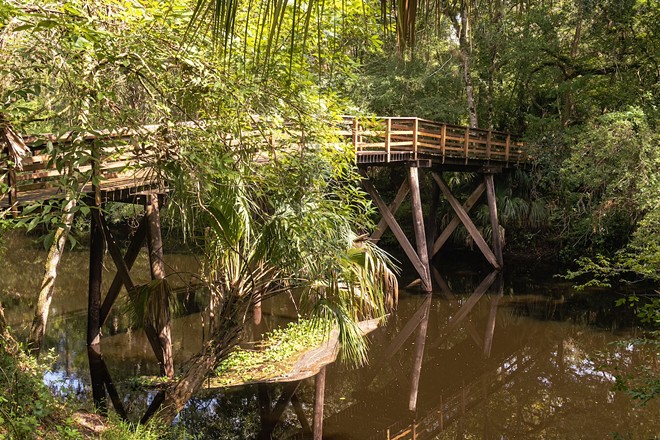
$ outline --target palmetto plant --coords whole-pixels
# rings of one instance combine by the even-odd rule
[[[278,151],[276,161],[273,152],[267,162],[255,166],[254,159],[260,150],[248,142],[229,145],[213,142],[214,135],[203,137],[213,129],[207,128],[198,140],[189,145],[190,151],[168,169],[177,185],[172,197],[185,213],[185,220],[203,228],[204,259],[202,274],[210,292],[208,311],[211,320],[209,340],[201,354],[193,358],[185,368],[181,379],[169,391],[158,417],[168,423],[201,384],[206,376],[235,346],[255,302],[286,292],[295,291],[301,295],[300,312],[337,326],[346,357],[358,364],[366,360],[365,343],[357,326],[359,319],[384,317],[389,297],[396,296],[396,280],[388,265],[387,257],[371,244],[358,241],[353,229],[360,226],[359,194],[352,192],[352,202],[344,205],[340,187],[335,186],[339,178],[335,154],[344,155],[333,149],[304,148],[292,152]],[[354,184],[348,179],[343,184],[347,191],[354,191]],[[231,157],[233,160],[214,160],[219,157]]]

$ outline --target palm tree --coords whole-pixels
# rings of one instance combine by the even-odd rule
[[[194,221],[196,229],[204,228],[204,258],[202,276],[210,293],[208,308],[210,319],[209,338],[200,353],[188,362],[179,380],[167,390],[157,419],[170,423],[213,369],[236,345],[254,305],[261,300],[290,291],[300,292],[302,312],[326,322],[331,321],[338,327],[345,357],[357,363],[366,361],[366,347],[357,324],[360,319],[382,317],[395,300],[397,285],[386,255],[372,244],[361,240],[354,231],[362,214],[341,202],[341,191],[354,191],[356,181],[344,180],[339,187],[332,163],[343,153],[330,149],[303,148],[300,152],[278,151],[277,158],[255,166],[255,156],[261,153],[246,139],[244,145],[198,142],[195,151],[190,151],[169,168],[177,185],[173,202],[183,210],[182,218]],[[219,156],[232,157],[227,161],[213,160]]]

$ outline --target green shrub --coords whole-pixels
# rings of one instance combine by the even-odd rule
[[[83,438],[75,428],[64,405],[56,400],[42,379],[47,366],[37,363],[36,359],[24,353],[19,345],[7,331],[0,335],[0,439],[32,439],[36,437],[48,439]]]

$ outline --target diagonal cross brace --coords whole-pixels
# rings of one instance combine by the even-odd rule
[[[431,174],[460,220],[464,225],[478,247],[489,262],[495,269],[500,270],[501,266],[497,259],[483,238],[465,210],[458,200],[454,197],[449,188],[440,175],[434,172]]]
[[[440,250],[461,222],[458,216],[454,215],[452,219],[439,236],[434,243],[431,253],[431,257],[435,256]],[[479,199],[485,190],[485,184],[481,183],[468,198],[463,205],[464,210],[469,213],[469,212]]]
[[[393,215],[377,191],[364,170],[358,170],[363,177],[362,184],[366,192],[370,195],[377,206],[383,217],[392,231],[409,259],[422,279],[426,279],[426,270],[422,262],[408,239]]]
[[[390,212],[394,215],[398,210],[407,195],[409,191],[409,183],[407,178],[402,183],[392,203],[388,208]],[[374,243],[377,243],[388,228],[388,224],[384,216],[379,222],[376,228],[372,234],[370,238]]]

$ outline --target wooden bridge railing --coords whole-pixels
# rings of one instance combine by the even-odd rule
[[[448,124],[412,117],[378,117],[374,119],[360,119],[353,117],[345,117],[342,134],[350,136],[356,152],[358,163],[362,162],[361,158],[385,162],[392,162],[404,160],[428,158],[444,162],[450,160],[454,162],[461,161],[467,164],[471,162],[494,162],[512,164],[527,163],[528,157],[523,148],[523,144],[512,140],[509,134],[491,130],[478,129]]]
[[[99,156],[99,178],[103,183],[105,191],[144,187],[155,183],[149,163],[154,161],[156,154],[149,146],[148,140],[163,130],[162,125],[147,125],[138,130],[126,129],[79,134],[29,136],[24,139],[30,151],[29,155],[22,158],[22,168],[15,167],[4,148],[0,148],[0,178],[4,187],[4,200],[0,195],[0,206],[10,206],[57,197],[61,189],[61,181],[71,158],[78,163],[75,173],[81,185],[91,185],[92,147]],[[344,117],[342,124],[336,128],[336,135],[354,144],[357,163],[384,163],[423,159],[444,163],[471,165],[486,164],[506,165],[524,163],[528,158],[521,143],[513,141],[508,134],[490,130],[476,129],[426,120],[413,117],[379,117],[372,119],[359,119],[355,117]],[[79,156],[55,160],[50,157],[53,144],[64,144],[79,145],[70,154]],[[240,139],[257,138],[264,144],[271,142],[260,131],[243,133]],[[242,141],[228,136],[226,140],[230,145],[238,145]],[[184,122],[179,125],[190,127],[200,125],[194,122]],[[299,141],[291,137],[290,143],[297,145]]]
[[[18,204],[22,204],[65,196],[63,185],[78,182],[80,192],[90,192],[92,183],[100,184],[105,192],[130,188],[141,188],[153,185],[155,181],[150,164],[156,159],[156,152],[143,142],[162,127],[155,125],[141,127],[140,131],[134,130],[103,131],[95,133],[66,133],[62,135],[47,134],[36,136],[25,136],[24,141],[29,153],[21,157],[19,167],[5,149],[0,149],[0,175],[6,188],[5,200],[0,199],[0,205],[16,208]],[[59,144],[58,155],[52,156],[53,146]],[[94,169],[94,161],[99,164],[98,171]]]

